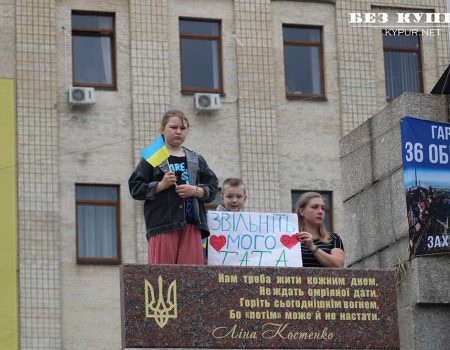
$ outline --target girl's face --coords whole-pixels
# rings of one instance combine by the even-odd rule
[[[182,118],[175,116],[171,116],[168,120],[167,124],[161,128],[161,133],[164,137],[166,144],[174,148],[182,147],[181,146],[184,141],[187,135],[187,127],[184,122]]]
[[[314,198],[311,198],[305,207],[299,209],[299,213],[303,220],[305,224],[316,226],[319,226],[323,222],[325,215],[325,208],[324,203],[322,198],[318,197]]]

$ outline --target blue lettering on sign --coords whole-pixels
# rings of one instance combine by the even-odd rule
[[[229,249],[230,245],[234,243],[237,247],[237,249],[240,249],[240,237],[238,234],[234,239],[232,235],[228,235],[227,238],[226,243],[227,241],[227,249]]]
[[[274,236],[266,236],[265,239],[265,243],[264,243],[266,248],[271,250],[275,248],[276,244],[276,240]],[[272,241],[272,245],[270,247],[268,241],[272,240],[270,241]]]
[[[256,251],[248,251],[243,254],[242,258],[239,259],[239,253],[234,251],[221,250],[218,255],[223,255],[223,259],[221,265],[225,265],[227,262],[227,258],[229,254],[231,259],[228,259],[232,261],[234,257],[240,260],[239,261],[240,266],[249,266],[250,260],[255,256],[258,260],[258,266],[263,266],[263,259],[265,254],[271,255],[273,252],[254,250]],[[287,267],[287,261],[283,252],[277,260],[277,264],[280,265],[282,262]],[[259,254],[259,259],[258,257]]]
[[[232,227],[229,218],[230,220],[230,215],[226,213],[222,213],[222,222],[221,220],[222,226],[219,228],[223,231],[230,231]]]
[[[276,233],[283,233],[287,234],[297,232],[296,225],[290,222],[289,221],[289,214],[284,213],[262,214],[257,217],[251,213],[236,213],[231,215],[226,212],[211,212],[209,216],[209,225],[212,230],[218,230],[224,232],[245,232],[265,234]]]
[[[241,237],[241,247],[246,250],[250,249],[252,245],[252,236],[246,234]],[[256,240],[255,243],[256,245]]]
[[[213,230],[218,230],[220,226],[219,213],[220,212],[209,212],[208,219],[208,224],[210,229]]]
[[[239,227],[242,221],[242,223],[246,231],[250,231],[249,228],[246,223],[242,214],[239,214],[237,220],[236,224],[235,225],[233,221],[233,231],[236,231],[235,227]],[[234,220],[234,217],[233,218]]]
[[[263,245],[267,251],[274,250],[276,246],[276,242],[277,242],[275,237],[271,235],[252,235],[248,234],[240,235],[232,235],[228,234],[226,241],[226,249],[237,250],[256,250],[258,246]]]

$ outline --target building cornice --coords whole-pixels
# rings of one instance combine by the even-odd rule
[[[302,2],[315,3],[319,3],[336,4],[336,0],[270,0],[273,2],[281,1],[294,2]]]

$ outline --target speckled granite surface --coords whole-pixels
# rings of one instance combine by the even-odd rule
[[[297,268],[261,268],[205,266],[157,265],[152,266],[131,264],[121,266],[122,348],[214,348],[227,349],[238,348],[271,349],[280,348],[385,349],[399,349],[396,297],[396,280],[393,272],[367,270]]]

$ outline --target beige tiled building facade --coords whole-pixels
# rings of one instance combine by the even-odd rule
[[[158,132],[161,116],[167,109],[178,108],[186,112],[191,124],[186,145],[202,154],[221,181],[229,177],[240,177],[246,182],[249,197],[247,209],[251,211],[290,212],[296,191],[317,190],[328,195],[332,229],[345,237],[346,222],[342,204],[339,139],[387,105],[385,50],[382,27],[349,26],[349,12],[446,12],[444,0],[351,0],[330,1],[222,0],[105,0],[100,1],[0,0],[0,77],[15,80],[17,147],[17,218],[19,314],[18,349],[120,349],[119,263],[146,263],[146,247],[141,204],[132,200],[128,192],[127,181],[139,157],[139,149],[150,142]],[[405,59],[393,59],[391,63],[417,64],[415,81],[405,80],[394,88],[417,88],[421,92],[429,92],[448,64],[448,32],[444,29],[437,35],[403,36],[408,42]],[[93,205],[88,189],[106,191],[102,204],[112,208],[113,220],[112,255],[96,260],[95,252],[87,252],[81,247],[83,216],[80,207]],[[95,104],[70,105],[67,92],[70,86],[95,87]],[[195,92],[220,94],[221,108],[214,111],[197,111],[193,98]],[[96,34],[85,32],[91,24]],[[99,63],[105,71],[97,77]],[[394,78],[406,71],[390,72]],[[98,49],[102,57],[96,60]]]

